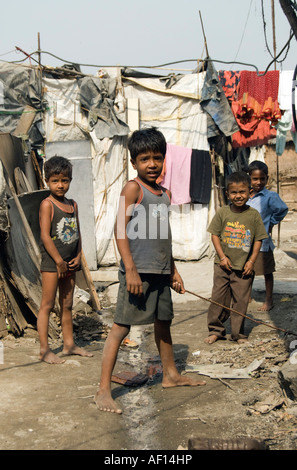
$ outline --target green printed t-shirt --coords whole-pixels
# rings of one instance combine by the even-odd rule
[[[232,265],[232,269],[237,270],[242,270],[252,251],[254,242],[262,240],[268,237],[259,212],[251,207],[249,207],[241,213],[233,212],[229,206],[225,206],[220,208],[213,218],[208,228],[208,232],[219,237],[224,254],[230,259]],[[217,253],[214,262],[221,263]]]

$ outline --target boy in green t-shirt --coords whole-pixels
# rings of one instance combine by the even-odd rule
[[[208,230],[211,234],[212,242],[216,251],[214,270],[214,278],[212,296],[212,300],[222,305],[231,293],[232,308],[245,315],[247,309],[254,275],[253,267],[261,246],[263,239],[267,238],[267,234],[259,212],[246,204],[250,196],[250,178],[246,173],[237,172],[229,175],[226,194],[231,204],[220,208],[212,220]],[[208,323],[209,335],[204,341],[210,344],[225,337],[226,332],[223,323],[223,308],[215,304],[211,304],[208,311]],[[247,336],[243,334],[244,318],[232,311],[230,315],[231,323],[231,338],[239,343],[247,341]]]

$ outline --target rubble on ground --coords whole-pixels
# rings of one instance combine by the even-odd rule
[[[254,339],[240,345],[236,345],[232,342],[227,340],[216,343],[216,347],[211,350],[194,351],[187,363],[186,370],[196,370],[224,384],[226,389],[226,402],[229,392],[238,414],[242,405],[246,417],[250,417],[250,426],[248,421],[242,425],[238,424],[237,434],[244,431],[243,436],[260,436],[271,450],[277,446],[278,449],[296,449],[297,401],[297,365],[290,362],[292,358],[292,352],[289,347],[290,342],[288,338],[277,336],[272,336],[268,333],[266,338],[260,339]],[[246,373],[250,366],[250,378]],[[216,375],[212,375],[211,370],[215,371]],[[224,376],[227,370],[229,375]]]

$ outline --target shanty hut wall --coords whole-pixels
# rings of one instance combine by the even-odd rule
[[[46,136],[45,154],[47,158],[53,155],[57,149],[72,160],[75,170],[76,160],[84,156],[78,150],[83,141],[89,141],[91,148],[91,167],[84,171],[91,171],[93,188],[89,188],[90,214],[94,211],[95,226],[86,222],[81,224],[83,233],[85,227],[86,233],[83,237],[83,247],[89,257],[88,261],[91,269],[95,269],[94,260],[90,258],[90,238],[94,236],[97,261],[97,266],[119,263],[119,256],[114,238],[113,231],[120,193],[125,182],[134,176],[131,172],[126,144],[127,135],[116,135],[99,139],[98,134],[79,105],[80,91],[77,81],[44,78],[44,98],[48,104],[44,117],[44,125]],[[156,126],[163,132],[167,141],[178,145],[209,151],[207,137],[207,118],[199,103],[204,74],[194,74],[183,77],[168,91],[159,79],[137,82],[130,82],[119,89],[115,101],[121,119],[127,121],[130,131],[146,126]],[[175,257],[182,260],[199,259],[206,254],[209,247],[209,236],[206,230],[213,205],[211,200],[210,204],[181,204],[172,208],[171,218],[173,237],[173,252]],[[78,203],[79,209],[84,206],[85,190],[80,185],[82,173],[80,173],[79,181],[71,195]],[[131,125],[131,106],[135,97],[140,108],[135,112],[140,116],[139,122],[135,118]]]

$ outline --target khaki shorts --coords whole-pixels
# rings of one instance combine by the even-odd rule
[[[262,252],[260,251],[257,257],[256,261],[254,265],[254,271],[256,276],[259,275],[271,274],[271,273],[275,272],[275,262],[273,252],[271,250],[267,252]]]
[[[119,281],[120,283],[118,293],[117,305],[114,317],[114,322],[119,324],[128,325],[141,325],[154,323],[156,319],[164,321],[169,321],[173,319],[173,309],[170,286],[170,275],[156,274],[148,274],[140,273],[143,284],[143,294],[139,296],[132,294],[127,291],[125,273],[119,271]]]

